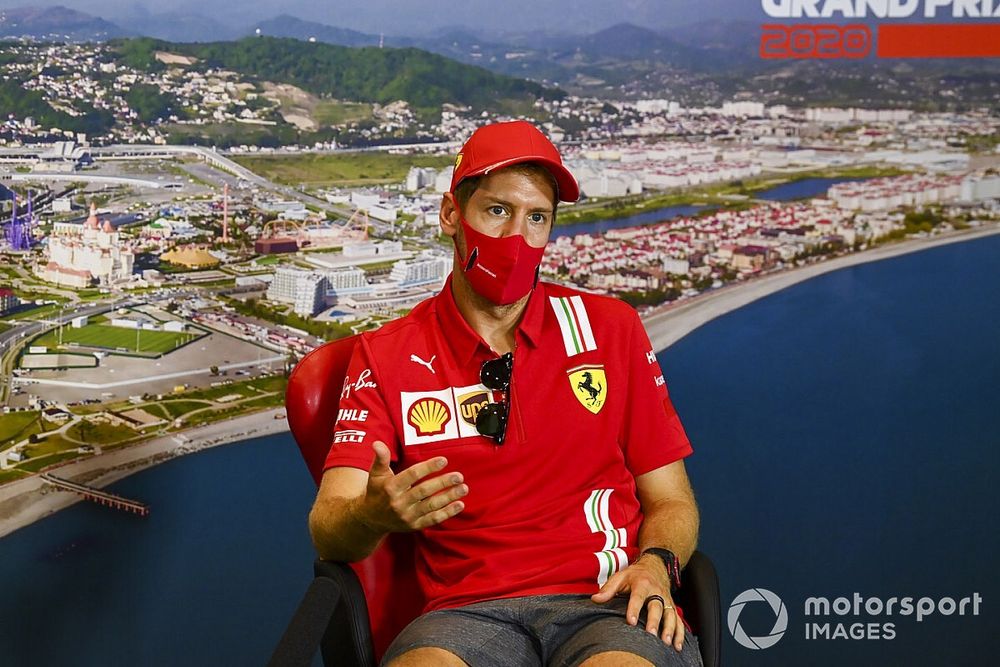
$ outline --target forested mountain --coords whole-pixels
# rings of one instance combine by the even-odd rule
[[[259,80],[292,84],[317,95],[355,101],[385,103],[402,100],[421,108],[438,108],[445,103],[466,105],[476,108],[495,108],[505,102],[560,98],[564,92],[532,82],[496,74],[482,68],[459,63],[441,56],[413,48],[396,49],[371,47],[353,48],[321,43],[312,43],[286,38],[250,37],[238,41],[197,44],[164,42],[147,38],[112,42],[129,65],[147,69],[164,67],[155,58],[156,51],[165,51],[198,58],[197,68],[225,68]]]

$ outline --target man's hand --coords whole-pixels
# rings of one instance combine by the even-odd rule
[[[464,503],[458,499],[468,494],[468,487],[464,484],[461,473],[451,472],[422,481],[429,475],[443,469],[447,464],[445,457],[438,457],[413,465],[396,475],[390,468],[391,455],[387,446],[380,440],[372,444],[376,455],[370,471],[365,496],[360,499],[356,508],[358,519],[373,529],[382,532],[404,532],[418,530],[440,523],[456,515],[464,509]]]
[[[663,562],[652,556],[643,556],[633,564],[610,577],[598,592],[591,597],[595,603],[606,603],[620,593],[629,593],[629,600],[626,613],[626,621],[631,625],[636,625],[641,611],[645,605],[647,618],[646,631],[660,636],[665,643],[672,644],[676,651],[680,651],[683,645],[685,628],[676,611],[670,592],[670,580]],[[659,595],[663,600],[663,605],[657,599],[649,600],[653,595]]]

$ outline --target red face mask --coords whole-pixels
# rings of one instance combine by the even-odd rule
[[[472,288],[479,294],[495,304],[505,305],[513,303],[529,293],[538,281],[538,271],[545,247],[531,247],[522,235],[495,238],[477,231],[461,216],[461,222],[468,254],[465,258],[461,258],[456,244],[456,252],[462,269]]]

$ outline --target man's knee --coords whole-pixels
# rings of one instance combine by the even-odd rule
[[[406,652],[391,661],[386,667],[468,667],[464,661],[454,654],[446,650],[434,647],[421,647]]]
[[[579,667],[653,667],[653,663],[637,655],[620,651],[609,651],[597,654],[585,660]]]

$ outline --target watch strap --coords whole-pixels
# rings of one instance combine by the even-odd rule
[[[676,555],[668,549],[656,547],[652,547],[644,550],[641,555],[651,554],[657,557],[664,563],[671,586],[671,591],[678,589],[681,584],[681,571],[680,562]]]

